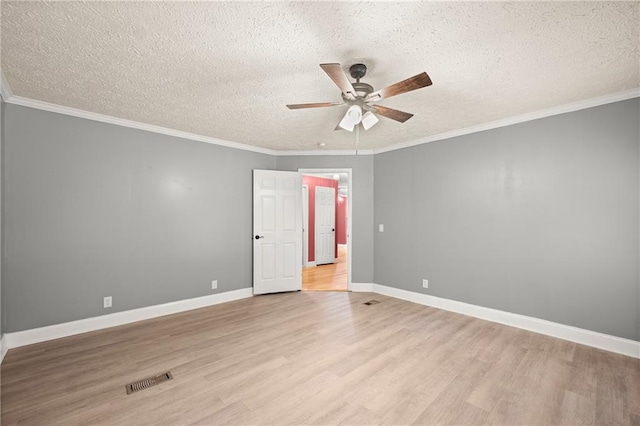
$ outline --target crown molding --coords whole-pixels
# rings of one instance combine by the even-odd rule
[[[191,133],[158,126],[101,114],[64,106],[17,96],[13,96],[5,100],[5,102],[21,106],[33,108],[96,121],[163,134],[180,138],[203,142],[226,147],[270,155],[277,155],[277,151],[236,142],[228,141],[206,136]]]
[[[355,149],[341,150],[275,150],[196,134],[120,118],[91,112],[13,95],[10,87],[1,70],[0,71],[1,83],[0,92],[5,102],[13,104],[116,125],[148,131],[161,134],[232,148],[275,156],[341,156],[374,155],[465,135],[512,125],[602,105],[640,97],[640,87],[629,90],[537,111],[482,124],[429,136],[380,148],[358,150],[356,155]]]
[[[356,150],[352,149],[348,150],[288,150],[278,151],[254,146],[176,130],[159,126],[153,125],[73,108],[37,100],[12,95],[4,96],[5,80],[2,75],[3,98],[5,102],[17,105],[96,121],[149,131],[153,132],[227,147],[277,156],[342,156],[371,155],[375,152],[371,150]],[[5,85],[9,89],[7,93],[11,93],[8,84]]]
[[[563,105],[520,115],[465,128],[438,134],[381,148],[374,149],[372,154],[377,154],[406,148],[474,133],[512,125],[580,110],[639,97],[640,97],[640,87],[626,91],[620,92]]]
[[[6,103],[9,99],[13,97],[13,94],[8,82],[5,77],[4,74],[0,68],[0,94]]]
[[[369,149],[362,149],[356,150],[352,149],[350,150],[290,150],[276,151],[276,156],[348,156],[369,155],[373,155],[375,150]]]

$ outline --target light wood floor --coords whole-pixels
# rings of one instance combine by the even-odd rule
[[[312,267],[303,267],[302,280],[302,289],[306,291],[347,291],[347,245],[338,245],[338,261],[333,264],[329,264]]]
[[[513,328],[370,293],[298,292],[258,297],[11,350],[2,365],[2,424],[111,424],[124,425],[201,424],[208,425],[231,424],[554,424],[637,425],[640,420],[640,360],[607,352]],[[173,372],[174,380],[130,395],[125,394],[125,384],[167,370]],[[367,306],[362,303],[375,298],[382,303]]]

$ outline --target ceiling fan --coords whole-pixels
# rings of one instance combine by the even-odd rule
[[[375,104],[377,101],[429,86],[433,83],[425,71],[421,73],[380,90],[375,91],[371,85],[359,81],[366,75],[367,69],[366,65],[360,63],[352,65],[349,69],[350,76],[356,80],[355,84],[350,82],[339,63],[320,64],[320,66],[338,87],[342,93],[342,102],[328,102],[285,105],[290,109],[296,109],[330,107],[344,105],[350,105],[345,115],[337,126],[335,130],[344,129],[352,132],[360,122],[366,131],[378,122],[377,114],[394,120],[403,123],[413,116],[413,114]]]

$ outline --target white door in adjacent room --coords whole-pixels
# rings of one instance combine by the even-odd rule
[[[302,290],[302,281],[300,260],[302,256],[302,214],[301,191],[301,175],[297,172],[290,172],[263,170],[253,170],[253,244],[254,294],[260,294]]]
[[[302,266],[308,266],[309,258],[308,250],[309,242],[309,189],[308,185],[302,185],[302,194],[303,228],[303,232],[302,251],[303,255],[302,260]]]
[[[317,186],[315,190],[315,245],[316,249],[315,254],[316,265],[335,263],[335,188],[327,187]]]

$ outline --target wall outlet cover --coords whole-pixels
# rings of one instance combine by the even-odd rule
[[[423,279],[423,288],[428,288],[428,281],[427,279]]]
[[[108,308],[112,307],[112,296],[107,296],[109,297],[104,297],[103,302],[103,308]]]
[[[384,232],[384,224],[379,224],[379,232]]]
[[[214,290],[217,289],[218,285],[218,281],[217,280],[213,280],[211,283],[211,287],[213,291]]]

